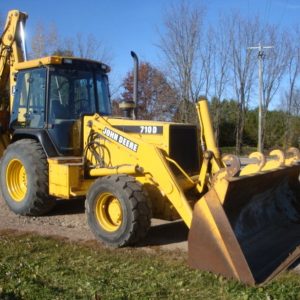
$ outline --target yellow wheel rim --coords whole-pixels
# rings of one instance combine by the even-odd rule
[[[7,187],[9,194],[13,200],[17,202],[21,202],[24,198],[26,194],[27,190],[27,177],[25,168],[21,161],[17,159],[12,159],[9,163],[6,170],[6,181]]]
[[[96,204],[96,214],[97,220],[103,229],[109,232],[113,232],[119,229],[122,224],[123,215],[122,212],[122,207],[120,202],[113,194],[109,193],[102,193],[98,198]]]

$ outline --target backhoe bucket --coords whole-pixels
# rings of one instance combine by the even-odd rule
[[[233,177],[217,177],[211,188],[196,204],[194,208],[192,223],[188,238],[189,252],[189,264],[193,267],[218,273],[230,278],[234,278],[250,285],[260,284],[271,279],[292,264],[300,255],[300,185],[299,181],[300,165],[294,165],[267,172],[263,172],[247,176]]]

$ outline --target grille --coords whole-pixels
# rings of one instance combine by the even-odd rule
[[[198,139],[197,131],[197,127],[192,125],[170,125],[169,149],[169,153],[170,157],[178,163],[184,171],[190,175],[194,174],[199,173],[200,165],[200,157]],[[172,165],[172,169],[175,174],[181,173],[176,167]]]

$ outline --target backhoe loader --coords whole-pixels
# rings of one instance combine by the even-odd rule
[[[299,149],[291,148],[285,153],[274,149],[267,160],[262,153],[256,152],[249,156],[257,161],[241,169],[239,159],[233,155],[221,156],[215,141],[206,97],[201,97],[196,104],[200,126],[182,124],[131,119],[130,114],[134,109],[134,103],[122,103],[128,117],[112,117],[107,74],[110,68],[101,62],[71,57],[51,56],[27,61],[23,36],[27,15],[17,10],[9,11],[0,46],[1,130],[1,148],[0,185],[3,198],[11,210],[17,214],[34,216],[49,213],[58,199],[73,199],[77,197],[85,197],[87,221],[96,238],[108,245],[119,247],[136,244],[144,238],[150,226],[152,217],[168,220],[182,219],[190,230],[188,240],[188,262],[193,267],[214,272],[252,285],[265,282],[292,264],[300,255],[300,220]]]

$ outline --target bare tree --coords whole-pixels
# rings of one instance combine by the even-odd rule
[[[38,58],[47,55],[46,52],[46,45],[47,43],[46,38],[47,34],[43,25],[43,24],[40,23],[36,25],[31,41],[31,52],[30,54],[31,58]]]
[[[187,102],[193,101],[197,98],[200,88],[201,80],[199,80],[199,73],[197,69],[197,60],[199,57],[199,50],[201,33],[202,21],[204,13],[204,9],[200,7],[191,7],[187,1],[182,1],[179,5],[173,6],[166,12],[164,19],[164,33],[160,35],[159,49],[161,49],[167,65],[168,72],[167,76],[170,78],[178,92],[183,103],[180,110],[181,120],[186,123],[189,119],[189,115]]]
[[[91,59],[97,60],[101,60],[106,63],[110,63],[112,59],[112,55],[111,54],[96,37],[91,34],[85,36],[79,32],[75,37],[63,37],[59,36],[58,31],[54,23],[46,29],[43,23],[39,23],[36,27],[32,39],[31,48],[32,50],[31,57],[34,58],[50,55],[57,55],[74,56]]]
[[[274,26],[269,25],[265,33],[266,39],[265,44],[271,45],[274,47],[268,51],[265,55],[264,61],[263,76],[263,94],[262,117],[262,147],[263,149],[266,130],[266,118],[269,106],[279,88],[286,71],[286,67],[288,60],[286,49],[288,48],[289,43],[286,32],[280,32],[279,28]]]
[[[107,50],[107,47],[103,46],[103,43],[99,40],[93,35],[92,34],[86,35],[81,34],[83,33],[77,33],[75,39],[73,39],[73,45],[72,49],[76,56],[89,59],[100,60],[106,63],[109,63],[112,59],[110,51]]]
[[[227,20],[227,24],[224,24],[225,30],[228,29],[231,60],[231,68],[234,88],[238,105],[236,121],[236,152],[238,155],[241,151],[246,113],[251,93],[256,72],[254,71],[256,62],[255,55],[252,51],[247,51],[247,47],[257,44],[261,39],[261,29],[259,20],[257,17],[250,20],[243,19],[238,13],[232,13]]]
[[[200,93],[204,93],[208,97],[211,86],[213,73],[212,75],[212,66],[215,53],[215,45],[216,47],[214,36],[214,30],[210,26],[205,34],[202,34],[201,42],[201,46],[199,50],[199,57],[196,64],[198,70],[200,71],[198,75],[198,81],[194,86],[194,99],[192,100],[197,100]]]
[[[221,111],[221,102],[226,86],[229,81],[229,41],[224,31],[224,18],[220,17],[219,21],[215,29],[211,28],[209,31],[208,39],[212,45],[211,54],[212,56],[211,61],[212,93],[214,101],[214,109],[213,120],[216,140],[219,144],[220,133]]]
[[[45,27],[43,23],[38,23],[35,27],[32,39],[31,40],[31,51],[30,56],[33,58],[37,58],[49,55],[51,55],[60,48],[61,44],[62,46],[61,40],[58,34],[58,31],[55,24],[52,24],[46,28]]]
[[[285,134],[284,143],[286,147],[290,145],[291,135],[290,131],[291,123],[291,117],[293,113],[293,107],[299,107],[300,105],[299,95],[297,85],[297,81],[299,77],[300,71],[300,47],[298,42],[300,37],[300,29],[298,26],[295,30],[290,32],[287,36],[288,37],[287,42],[287,46],[286,51],[288,56],[287,63],[288,87],[284,99],[284,103],[283,107],[286,111],[287,115],[285,122]]]
[[[298,86],[294,88],[292,96],[286,91],[281,104],[281,109],[285,111],[287,114],[286,123],[287,123],[286,127],[286,131],[289,131],[288,123],[289,119],[293,116],[300,116],[300,90]],[[288,133],[289,132],[285,133],[288,134]]]

